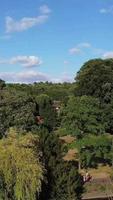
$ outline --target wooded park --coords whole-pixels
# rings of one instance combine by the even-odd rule
[[[110,179],[110,184],[113,185],[113,59],[93,59],[85,63],[78,72],[73,83],[68,83],[36,82],[32,84],[7,83],[3,80],[0,80],[0,200],[78,200],[82,199],[84,195],[97,189],[98,181],[93,184],[91,182],[85,183],[83,177],[88,172],[93,180],[102,179],[106,180]],[[105,184],[99,188],[98,193],[101,193],[107,189]],[[113,189],[108,188],[112,194]],[[104,173],[106,176],[102,177]]]

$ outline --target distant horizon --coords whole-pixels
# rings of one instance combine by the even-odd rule
[[[73,82],[77,72],[78,72],[83,64],[89,60],[101,58],[104,59],[109,58],[113,58],[113,46],[111,41],[113,40],[113,25],[112,21],[113,15],[113,4],[112,0],[107,1],[105,0],[97,0],[93,1],[87,0],[86,1],[80,0],[63,0],[59,2],[56,0],[33,0],[25,0],[21,2],[14,0],[8,2],[5,0],[1,1],[0,14],[1,14],[0,23],[0,78],[4,80],[8,83],[23,83],[46,82],[46,81],[54,83]]]

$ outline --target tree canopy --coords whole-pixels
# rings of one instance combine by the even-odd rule
[[[37,106],[39,108],[37,108],[39,116],[41,116],[43,119],[43,125],[50,131],[52,131],[56,125],[57,123],[57,118],[55,110],[53,107],[53,103],[51,99],[48,95],[43,94],[38,96],[37,96],[36,100]]]
[[[43,167],[39,160],[40,160],[40,153],[39,151],[36,155],[35,148],[35,143],[39,144],[38,143],[38,139],[37,136],[33,136],[30,132],[26,135],[20,136],[15,132],[16,131],[11,129],[7,137],[0,140],[0,174],[1,186],[3,195],[3,199],[7,199],[24,200],[33,200],[37,197],[36,196],[37,191],[39,193],[41,189],[41,182],[43,179]]]
[[[83,191],[83,183],[81,179],[81,175],[78,172],[78,167],[80,163],[82,168],[96,167],[100,164],[112,166],[113,164],[113,157],[112,153],[113,149],[113,140],[112,136],[113,132],[113,59],[94,59],[85,63],[78,72],[74,83],[68,83],[56,84],[45,82],[47,83],[19,84],[7,84],[2,80],[0,80],[0,152],[0,199],[23,200],[54,200],[81,199],[81,195]],[[69,160],[64,159],[69,152],[74,152],[77,151],[77,157],[73,153],[73,159]],[[61,136],[66,138],[67,140],[61,140]],[[7,131],[13,126],[13,131]],[[69,138],[73,138],[70,143]],[[17,131],[14,130],[15,127]]]
[[[76,82],[75,94],[78,95],[89,95],[93,96],[98,97],[106,102],[109,102],[111,98],[112,95],[113,97],[113,59],[104,59],[106,60],[99,59],[95,59],[87,62],[83,65],[75,78]]]
[[[73,200],[71,199],[77,200],[81,199],[81,195],[83,191],[83,186],[81,176],[78,172],[77,165],[76,161],[68,162],[63,160],[63,155],[66,154],[66,150],[65,146],[63,146],[59,138],[53,133],[49,134],[47,131],[43,132],[39,134],[41,134],[40,141],[41,149],[43,153],[44,159],[45,167],[47,170],[46,176],[47,182],[47,184],[44,184],[42,190],[40,198],[42,200],[60,200],[58,199],[64,200],[68,200],[66,199]]]
[[[66,128],[67,134],[71,134],[77,136],[79,139],[79,137],[83,137],[87,134],[93,134],[98,135],[104,133],[105,129],[104,128],[104,123],[102,123],[102,111],[99,107],[99,101],[93,97],[87,96],[83,96],[81,97],[70,97],[69,102],[68,100],[67,106],[64,107],[61,113],[62,122],[61,123],[61,127],[62,127]]]

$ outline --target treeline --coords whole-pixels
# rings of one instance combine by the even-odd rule
[[[112,165],[113,161],[113,86],[113,59],[101,60],[103,59],[95,59],[85,63],[77,74],[74,83],[55,84],[46,82],[47,83],[19,84],[7,84],[2,80],[0,80],[0,150],[0,191],[1,199],[22,200],[68,200],[77,200],[81,199],[83,188],[82,178],[78,171],[78,162],[81,163],[81,168],[97,167],[99,163],[105,165]],[[69,149],[77,149],[78,155],[73,159],[67,161],[63,159]],[[70,144],[64,144],[59,138],[67,135],[71,135],[75,140]]]

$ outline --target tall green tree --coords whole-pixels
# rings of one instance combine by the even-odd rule
[[[43,179],[43,167],[39,160],[40,160],[40,152],[39,150],[36,155],[36,152],[35,145],[38,144],[38,137],[34,136],[30,133],[26,134],[28,135],[18,136],[18,134],[14,131],[16,130],[11,129],[9,133],[7,138],[4,138],[0,140],[0,181],[3,197],[4,200],[34,200],[36,199],[36,195],[37,191],[39,193],[41,189],[41,183]]]
[[[4,82],[1,78],[0,80],[0,102],[2,100],[3,96],[3,90],[5,87],[6,86],[5,81]]]
[[[82,96],[83,95],[87,95],[92,96],[99,97],[102,102],[110,102],[111,98],[112,96],[113,98],[113,59],[104,59],[106,60],[99,59],[95,59],[87,62],[83,65],[75,78],[76,82],[75,94],[78,95]]]
[[[0,91],[6,86],[5,81],[1,79],[0,80]]]
[[[113,59],[95,59],[87,62],[83,65],[75,78],[76,82],[75,87],[75,95],[80,96],[84,95],[88,95],[93,96],[99,98],[100,104],[101,109],[103,110],[104,118],[103,117],[104,121],[102,121],[106,124],[105,128],[106,132],[113,133],[113,125],[112,127],[113,121],[113,111],[112,113],[113,107]]]
[[[1,136],[4,135],[4,134],[9,127],[16,127],[22,130],[29,131],[36,129],[36,125],[37,126],[34,114],[36,111],[36,104],[32,97],[26,95],[22,92],[23,93],[9,93],[9,91],[6,91],[4,94],[3,98],[0,102],[0,132]]]
[[[80,97],[70,97],[69,102],[68,100],[67,106],[64,107],[61,113],[62,122],[61,123],[61,127],[66,128],[67,134],[71,134],[76,136],[79,138],[83,137],[88,134],[93,134],[97,135],[102,134],[105,130],[105,126],[103,122],[103,114],[99,107],[99,101],[93,97],[87,96],[84,96]]]
[[[69,199],[70,200],[74,199],[75,200],[79,200],[83,191],[83,187],[81,179],[81,176],[79,175],[76,162],[68,162],[63,160],[64,151],[64,147],[58,137],[53,133],[50,134],[50,133],[43,131],[44,132],[40,133],[40,143],[41,149],[43,153],[43,156],[46,170],[47,170],[46,176],[47,182],[47,184],[44,183],[42,188],[42,192],[40,195],[40,200],[57,200],[62,199],[60,200],[65,200]]]
[[[37,109],[39,113],[38,114],[42,117],[44,122],[43,121],[43,126],[44,126],[50,131],[52,131],[55,127],[57,123],[57,117],[55,109],[53,108],[53,104],[51,98],[47,95],[43,94],[36,97],[37,106]]]

